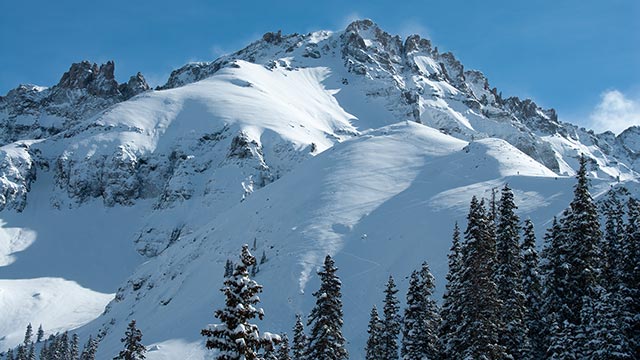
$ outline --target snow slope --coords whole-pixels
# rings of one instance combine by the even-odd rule
[[[412,123],[401,123],[373,131],[338,145],[299,166],[287,176],[255,193],[245,201],[211,219],[209,223],[138,268],[103,316],[82,330],[88,332],[107,331],[107,335],[100,348],[105,358],[119,347],[116,335],[122,332],[131,318],[136,319],[149,343],[158,343],[168,350],[176,339],[202,346],[198,330],[212,321],[212,311],[224,301],[219,293],[225,260],[235,258],[242,243],[257,243],[256,255],[266,252],[268,262],[261,266],[256,279],[264,285],[263,304],[267,316],[261,329],[276,332],[290,332],[296,313],[307,314],[314,302],[311,293],[319,286],[315,272],[327,253],[334,255],[344,287],[345,332],[353,359],[360,359],[366,338],[366,325],[370,307],[382,300],[382,289],[389,273],[397,278],[402,292],[406,287],[406,276],[424,260],[431,264],[441,292],[446,271],[446,254],[454,221],[463,221],[471,195],[490,196],[491,190],[508,182],[515,190],[516,200],[527,203],[520,213],[533,219],[540,227],[545,226],[550,214],[558,213],[571,199],[572,178],[559,177],[503,141],[486,141],[470,144],[423,125]]]

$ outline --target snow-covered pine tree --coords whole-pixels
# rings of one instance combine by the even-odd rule
[[[27,351],[27,360],[36,360],[36,356],[35,343],[31,342]]]
[[[367,331],[368,335],[369,334],[365,350],[365,360],[379,360],[382,353],[382,340],[383,324],[379,317],[379,315],[376,306],[374,305],[371,311],[370,315],[370,319]]]
[[[55,360],[62,359],[68,359],[70,355],[69,342],[68,332],[66,331],[61,335],[56,337],[56,351],[54,357]]]
[[[316,304],[309,316],[308,324],[310,327],[310,333],[307,358],[315,360],[340,360],[348,358],[348,353],[345,347],[345,340],[342,334],[343,316],[341,294],[341,282],[336,274],[337,270],[334,261],[331,256],[327,255],[324,262],[324,266],[322,270],[318,272],[321,282],[320,289],[313,294],[316,299]]]
[[[426,326],[423,310],[424,304],[423,293],[421,287],[421,282],[417,271],[413,271],[410,277],[406,300],[406,307],[404,312],[402,332],[401,353],[402,360],[421,359],[425,356],[424,351],[424,347],[422,343],[423,336],[422,331]]]
[[[78,335],[74,333],[71,340],[70,347],[70,359],[73,360],[78,360],[79,358],[79,339]]]
[[[225,307],[215,311],[215,316],[223,323],[211,325],[200,332],[207,338],[206,345],[207,349],[217,349],[216,360],[253,360],[260,359],[258,350],[271,347],[280,340],[278,336],[266,332],[261,336],[257,325],[249,323],[256,318],[262,319],[264,315],[263,309],[254,307],[261,301],[258,295],[262,290],[262,286],[249,277],[248,268],[255,264],[256,260],[249,250],[249,246],[245,244],[242,248],[239,262],[236,266],[232,277],[226,279],[221,290],[225,296]]]
[[[545,328],[542,337],[543,343],[541,348],[546,349],[546,354],[553,354],[558,350],[562,351],[562,339],[558,338],[567,316],[562,314],[567,310],[564,301],[563,287],[566,281],[566,276],[567,270],[565,262],[567,250],[566,241],[564,241],[564,234],[560,220],[554,217],[551,228],[549,228],[544,238],[545,245],[541,255],[542,258],[540,264],[542,282],[541,315],[542,321]],[[563,331],[565,335],[571,333],[570,331]]]
[[[302,320],[301,314],[296,314],[296,322],[293,331],[292,360],[305,360],[308,346],[308,340],[304,331],[304,326]]]
[[[516,206],[512,191],[506,183],[502,190],[498,206],[496,233],[496,268],[493,276],[497,287],[497,296],[502,305],[499,315],[500,326],[499,333],[499,343],[504,346],[508,355],[515,359],[526,359],[525,355],[529,353],[529,346],[526,323],[524,319],[525,315],[525,298],[523,290],[522,265],[522,259],[520,245],[519,217],[515,214]]]
[[[441,311],[441,323],[438,331],[440,347],[444,359],[457,359],[462,352],[460,340],[457,334],[462,316],[462,310],[460,300],[460,281],[462,262],[461,255],[462,251],[460,239],[460,231],[457,221],[453,229],[452,244],[448,257],[448,273],[446,277],[447,282],[443,299],[443,305]]]
[[[5,355],[5,359],[8,360],[15,360],[14,356],[13,349],[9,348],[6,353]]]
[[[585,324],[581,327],[590,329],[586,333],[591,336],[586,339],[586,348],[582,355],[586,358],[597,360],[629,360],[633,359],[632,352],[627,338],[621,326],[621,319],[617,305],[612,296],[602,287],[598,287],[595,298],[588,298],[584,300],[582,311],[582,319],[591,319],[591,323]]]
[[[24,339],[22,343],[17,349],[15,357],[16,357],[16,360],[30,360],[30,349],[33,343],[32,342],[33,332],[32,325],[29,323],[26,328]],[[32,356],[35,357],[35,354]]]
[[[227,259],[225,265],[224,277],[226,278],[232,276],[233,274],[234,267],[233,262],[229,259]]]
[[[534,359],[542,359],[545,351],[543,335],[545,331],[541,316],[541,298],[542,288],[539,270],[539,260],[536,248],[536,240],[533,222],[529,219],[525,219],[523,229],[523,239],[521,249],[523,262],[522,271],[523,289],[525,296],[525,322],[528,333],[528,337],[531,348],[527,358]]]
[[[95,356],[97,352],[98,345],[98,341],[91,336],[90,336],[83,348],[80,358],[82,360],[95,360]]]
[[[382,351],[381,358],[387,360],[393,360],[398,359],[398,338],[401,329],[399,301],[397,297],[397,289],[393,277],[390,275],[384,292],[385,294],[383,310],[383,328],[381,346]]]
[[[600,247],[602,236],[597,208],[589,191],[589,181],[587,177],[587,160],[583,155],[580,159],[580,166],[576,176],[577,183],[574,189],[574,198],[570,205],[570,212],[566,220],[568,247],[568,256],[567,261],[571,270],[568,274],[567,288],[565,288],[565,294],[568,298],[567,304],[571,312],[568,320],[576,324],[580,324],[580,313],[582,306],[582,302],[585,297],[594,297],[593,293],[598,284],[602,268]]]
[[[465,242],[462,248],[460,284],[460,305],[462,312],[458,330],[455,335],[461,346],[462,353],[456,354],[457,358],[482,359],[502,359],[507,357],[504,347],[499,344],[498,332],[500,323],[499,314],[502,305],[497,296],[497,290],[494,278],[494,273],[496,265],[496,245],[490,229],[491,225],[486,213],[483,202],[478,201],[475,195],[471,201],[467,228],[465,232]]]
[[[282,333],[281,337],[281,341],[278,348],[277,355],[277,359],[280,360],[291,360],[290,353],[289,341],[287,335]]]
[[[640,314],[640,282],[640,202],[632,198],[628,200],[627,209],[627,223],[625,227],[625,240],[622,247],[623,259],[622,257],[621,286],[621,296],[623,300],[621,307],[625,334],[630,344],[635,358],[640,358]]]
[[[40,350],[40,354],[39,356],[40,360],[48,360],[51,358],[49,357],[48,344],[46,340],[45,340]]]
[[[38,343],[44,340],[44,331],[41,324],[39,327],[37,331],[37,335],[36,342]]]
[[[602,209],[604,214],[605,219],[604,234],[602,247],[604,255],[603,284],[609,292],[613,294],[614,298],[618,298],[619,293],[623,276],[624,256],[623,248],[625,237],[624,214],[624,208],[619,199],[615,190],[610,190],[606,199],[603,203]]]
[[[142,332],[136,326],[136,320],[131,320],[125,332],[125,336],[120,340],[124,345],[124,349],[120,351],[117,357],[114,358],[114,360],[141,360],[145,359],[146,347],[142,343]]]
[[[418,359],[437,359],[440,355],[440,346],[437,332],[440,326],[440,316],[436,302],[432,297],[435,284],[435,280],[429,269],[428,264],[424,262],[419,272],[415,271],[411,274],[407,296],[407,306],[404,313],[402,335],[401,357],[403,360]]]

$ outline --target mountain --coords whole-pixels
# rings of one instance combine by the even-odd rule
[[[370,20],[360,20],[337,32],[321,31],[303,35],[270,33],[243,49],[209,63],[191,63],[172,72],[166,84],[151,91],[140,73],[121,85],[114,80],[114,64],[75,63],[52,88],[22,85],[0,98],[0,124],[3,128],[0,152],[0,220],[0,307],[5,315],[0,320],[0,347],[5,348],[20,343],[26,323],[42,324],[48,334],[73,328],[82,336],[101,334],[100,359],[114,356],[129,320],[135,319],[151,349],[148,359],[181,358],[200,359],[205,356],[199,330],[213,321],[212,312],[223,301],[220,291],[226,259],[235,259],[243,243],[256,244],[255,254],[268,256],[256,278],[266,289],[261,297],[266,317],[260,329],[276,332],[291,331],[296,313],[308,313],[318,281],[315,272],[327,253],[335,257],[343,284],[346,335],[352,360],[362,358],[370,307],[381,300],[385,279],[392,273],[404,292],[410,272],[427,259],[442,291],[453,222],[463,222],[471,195],[490,197],[493,189],[508,182],[514,190],[521,218],[532,217],[540,239],[551,218],[569,204],[578,155],[589,156],[594,193],[601,194],[618,182],[635,188],[639,171],[640,130],[632,127],[618,136],[598,133],[559,121],[554,109],[542,109],[530,100],[503,96],[480,71],[468,70],[450,53],[441,53],[427,40],[414,35],[404,40],[386,33]]]

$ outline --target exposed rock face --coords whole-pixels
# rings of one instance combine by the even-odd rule
[[[140,72],[126,83],[118,84],[114,77],[115,64],[112,60],[99,66],[86,61],[70,65],[70,69],[64,73],[58,84],[50,88],[45,88],[32,85],[21,85],[11,91],[5,96],[0,98],[0,145],[9,143],[21,139],[39,139],[54,135],[73,126],[82,120],[103,110],[114,104],[124,101],[142,92],[149,90],[148,85]]]
[[[27,194],[30,190],[31,184],[36,178],[36,165],[30,152],[29,145],[24,143],[20,143],[7,146],[0,150],[0,173],[2,173],[2,177],[0,177],[0,211],[6,209],[13,209],[20,213],[27,204]]]

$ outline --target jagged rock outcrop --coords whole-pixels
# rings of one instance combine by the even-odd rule
[[[131,78],[127,83],[118,84],[114,77],[115,65],[113,60],[101,65],[85,61],[71,65],[70,69],[64,73],[58,84],[50,88],[31,85],[21,85],[14,89],[9,91],[7,95],[0,98],[0,146],[21,139],[39,139],[54,135],[77,124],[82,120],[96,114],[112,105],[129,99],[134,96],[150,89],[143,76],[139,73]]]

